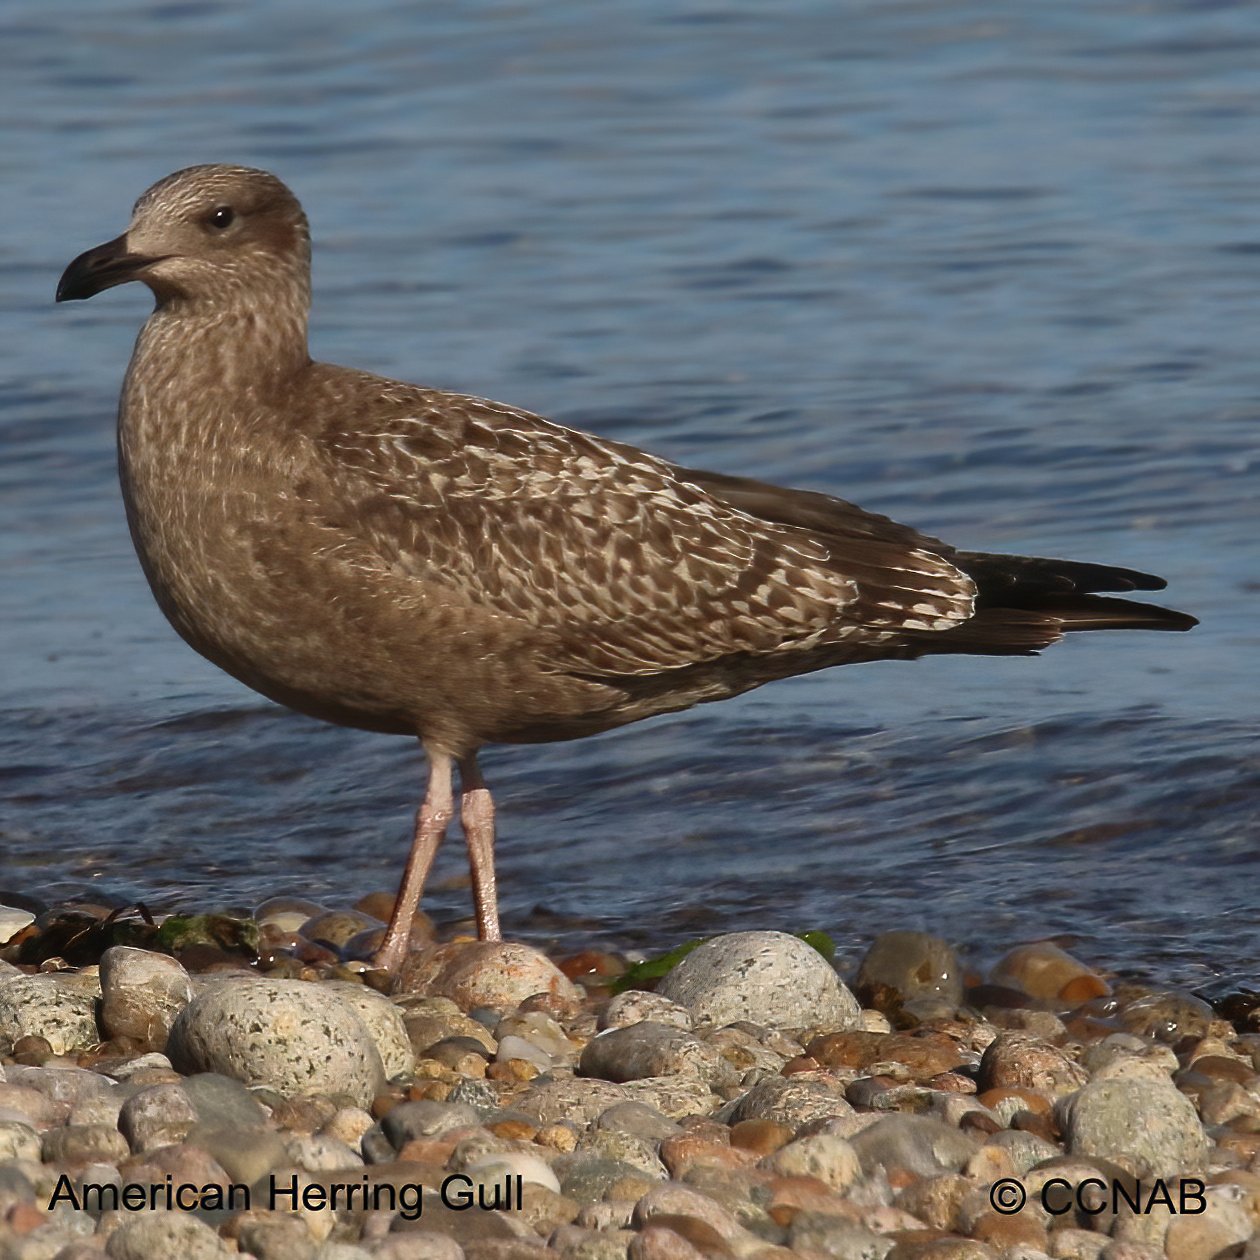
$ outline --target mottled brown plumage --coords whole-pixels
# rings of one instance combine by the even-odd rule
[[[1156,577],[1108,566],[966,553],[831,497],[695,470],[481,399],[427,389],[309,360],[309,232],[300,204],[273,175],[245,168],[207,165],[174,173],[141,196],[126,234],[77,258],[63,274],[57,299],[83,298],[130,279],[145,282],[157,297],[127,372],[119,412],[119,464],[132,537],[155,596],[172,625],[196,650],[257,691],[300,711],[344,725],[419,737],[431,761],[430,782],[396,912],[377,961],[399,963],[424,876],[454,808],[450,766],[458,762],[480,933],[497,937],[492,806],[474,759],[482,744],[572,738],[741,692],[771,680],[843,663],[945,652],[1031,653],[1077,628],[1188,629],[1191,617],[1090,592],[1162,588]]]

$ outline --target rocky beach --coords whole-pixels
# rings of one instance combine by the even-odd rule
[[[875,938],[844,984],[822,941],[757,930],[716,937],[653,967],[597,950],[554,960],[526,944],[433,939],[423,917],[405,968],[393,979],[358,962],[379,932],[380,897],[345,911],[277,898],[245,920],[210,917],[157,922],[86,906],[0,913],[0,1168],[0,1256],[7,1260],[192,1260],[237,1254],[268,1260],[507,1260],[692,1260],[696,1257],[868,1257],[872,1260],[1149,1260],[1260,1255],[1260,1040],[1247,1009],[1216,1010],[1198,997],[1107,977],[1049,941],[1015,946],[984,976],[966,973],[950,944],[918,932],[892,931]]]

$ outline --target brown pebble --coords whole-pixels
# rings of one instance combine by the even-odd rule
[[[1012,1098],[1018,1099],[1024,1103],[1024,1108],[1040,1114],[1048,1114],[1052,1105],[1050,1098],[1032,1089],[1019,1087],[1005,1086],[987,1089],[977,1095],[977,1102],[992,1110],[1005,1100]]]
[[[698,1165],[714,1165],[726,1168],[741,1167],[758,1157],[752,1152],[733,1150],[729,1144],[712,1141],[708,1137],[687,1133],[671,1135],[660,1143],[659,1157],[672,1177],[681,1178],[690,1169]]]
[[[488,1130],[495,1136],[506,1139],[524,1141],[533,1141],[537,1138],[539,1131],[537,1127],[523,1120],[513,1119],[506,1119],[490,1125]]]
[[[48,1214],[34,1204],[25,1202],[17,1202],[9,1210],[5,1217],[5,1222],[15,1235],[22,1236],[49,1222]]]
[[[950,1071],[940,1073],[930,1078],[926,1083],[931,1089],[946,1092],[971,1095],[977,1093],[977,1087],[974,1080],[959,1073]]]
[[[374,1119],[380,1120],[397,1105],[405,1100],[404,1092],[400,1089],[391,1088],[373,1097],[369,1110]]]
[[[785,1077],[804,1072],[812,1072],[819,1071],[821,1066],[816,1060],[806,1054],[789,1060],[784,1066],[781,1073]]]
[[[537,1064],[521,1059],[511,1059],[506,1061],[490,1063],[485,1070],[485,1076],[491,1080],[511,1082],[526,1082],[537,1077],[541,1070]]]
[[[440,1167],[444,1167],[458,1144],[458,1139],[449,1139],[445,1137],[437,1138],[413,1138],[405,1142],[397,1152],[397,1161],[431,1164]]]
[[[1031,1133],[1049,1142],[1057,1144],[1061,1135],[1056,1127],[1048,1116],[1037,1114],[1028,1110],[1022,1110],[1015,1113],[1011,1121],[1011,1128]]]
[[[1001,1125],[991,1117],[981,1112],[971,1111],[963,1115],[959,1123],[959,1129],[964,1132],[972,1132],[987,1135],[1003,1131]]]
[[[942,1073],[948,1073],[963,1062],[963,1056],[954,1042],[948,1038],[930,1034],[915,1036],[897,1033],[885,1034],[856,1030],[817,1037],[806,1046],[806,1053],[824,1067],[844,1067],[865,1070],[877,1064],[896,1063],[903,1065],[913,1080],[921,1081]]]
[[[535,1139],[538,1145],[563,1152],[568,1153],[576,1149],[579,1137],[577,1131],[569,1125],[561,1123],[551,1123],[543,1126],[539,1129]]]
[[[13,1044],[11,1054],[15,1063],[25,1066],[41,1066],[48,1060],[54,1057],[54,1051],[49,1041],[41,1035],[26,1035],[17,1039]]]
[[[282,1099],[271,1112],[271,1119],[279,1128],[296,1133],[313,1134],[319,1130],[336,1114],[337,1108],[331,1101],[322,1097],[303,1096],[292,1098]]]
[[[794,1133],[792,1128],[776,1121],[765,1119],[750,1119],[738,1122],[731,1128],[729,1141],[732,1147],[749,1151],[759,1156],[770,1154],[780,1148],[793,1139]]]
[[[1020,1213],[1005,1215],[992,1211],[983,1213],[976,1221],[970,1231],[973,1238],[1003,1252],[1019,1246],[1030,1247],[1043,1252],[1048,1251],[1049,1243],[1046,1227],[1031,1213]]]
[[[1038,999],[1078,1003],[1108,993],[1109,987],[1093,970],[1049,940],[1016,947],[1003,956],[991,972],[991,981],[996,984],[1012,986]],[[1073,985],[1080,996],[1068,996],[1064,991]]]

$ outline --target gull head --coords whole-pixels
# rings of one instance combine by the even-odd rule
[[[56,291],[57,302],[89,298],[102,291],[130,281],[140,281],[152,290],[159,306],[181,303],[217,306],[232,305],[244,300],[279,304],[287,299],[304,307],[309,303],[310,244],[307,220],[297,199],[277,177],[259,169],[218,164],[189,167],[171,174],[148,189],[135,204],[129,226],[121,236],[78,255],[64,271]]]

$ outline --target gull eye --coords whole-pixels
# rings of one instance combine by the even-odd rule
[[[234,221],[236,216],[234,210],[229,206],[223,205],[217,207],[208,214],[204,221],[208,227],[221,231],[227,229]]]

